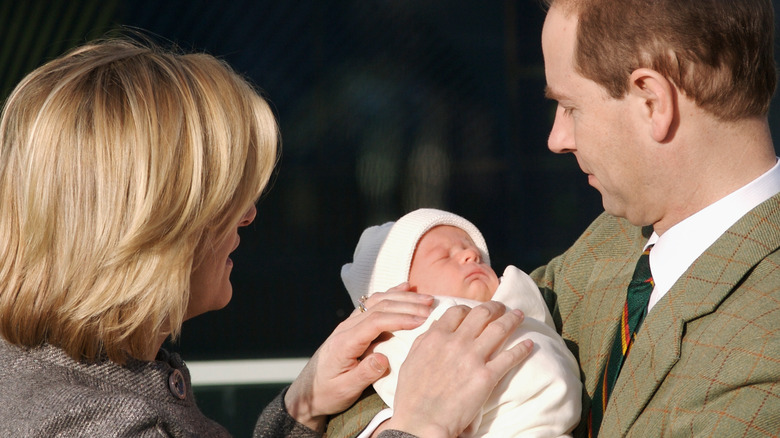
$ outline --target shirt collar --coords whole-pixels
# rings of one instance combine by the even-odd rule
[[[780,191],[780,160],[771,169],[745,186],[703,209],[670,228],[661,237],[653,232],[645,247],[655,244],[650,254],[650,263],[655,287],[651,295],[648,307],[650,309],[662,298],[696,259],[737,221],[751,210]]]

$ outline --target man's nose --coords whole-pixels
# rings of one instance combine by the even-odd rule
[[[574,152],[576,149],[573,132],[573,121],[570,115],[564,114],[564,108],[559,105],[556,110],[555,119],[548,140],[548,148],[555,153],[563,153]]]

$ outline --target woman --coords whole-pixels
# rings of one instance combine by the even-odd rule
[[[120,39],[88,44],[42,66],[26,77],[8,97],[0,125],[0,436],[227,436],[227,431],[202,415],[193,401],[188,372],[181,359],[160,349],[165,338],[176,338],[184,320],[226,306],[232,294],[230,253],[238,246],[237,229],[254,221],[255,205],[269,178],[277,158],[278,130],[272,112],[257,92],[223,62],[205,54],[178,54]],[[386,357],[365,352],[382,331],[416,327],[427,314],[431,298],[391,291],[372,300],[370,312],[358,312],[341,324],[318,351],[300,377],[263,412],[255,436],[319,436],[328,415],[347,407],[387,369]],[[487,347],[500,341],[501,326],[518,324],[518,316],[489,306],[479,315],[452,314],[443,335],[484,339]],[[474,362],[488,379],[472,386],[476,394],[524,354],[496,361],[486,352]],[[464,412],[429,413],[436,421],[402,413],[396,421],[400,429],[412,432],[451,421]],[[430,397],[419,392],[427,387],[415,378],[408,379],[408,406]],[[482,330],[495,318],[493,334]],[[468,350],[454,347],[452,355]]]

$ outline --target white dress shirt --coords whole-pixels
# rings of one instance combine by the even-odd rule
[[[774,167],[745,186],[703,209],[672,227],[659,237],[654,231],[646,245],[654,244],[650,257],[650,265],[655,286],[648,303],[648,312],[665,295],[696,259],[736,222],[754,208],[780,191],[780,162],[776,162]]]

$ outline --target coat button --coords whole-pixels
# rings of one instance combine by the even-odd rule
[[[173,395],[182,400],[186,399],[187,392],[186,383],[183,375],[180,370],[174,369],[172,373],[169,376],[169,389]]]

